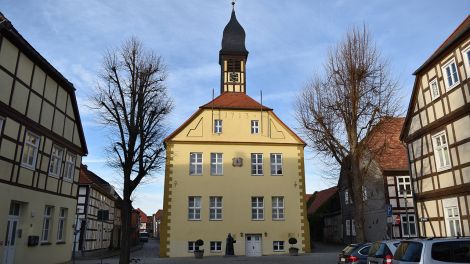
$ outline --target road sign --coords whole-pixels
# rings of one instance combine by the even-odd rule
[[[400,217],[398,214],[395,219],[395,224],[398,225],[401,223]]]
[[[387,206],[387,216],[390,217],[391,217],[393,213],[392,207],[389,203]]]

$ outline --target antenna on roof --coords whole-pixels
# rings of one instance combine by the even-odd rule
[[[261,116],[260,121],[261,135],[263,135],[263,97],[262,90],[260,90],[260,100],[261,104],[260,109],[260,114]]]
[[[214,133],[214,112],[213,114],[214,108],[214,87],[212,90],[212,94],[211,109],[211,117],[212,115],[211,119],[212,133]]]

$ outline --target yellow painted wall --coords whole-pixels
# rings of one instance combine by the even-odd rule
[[[1,237],[0,240],[4,243],[9,208],[11,200],[16,201],[21,203],[20,218],[18,229],[22,230],[21,238],[17,237],[17,242],[16,242],[14,263],[35,263],[39,264],[58,263],[62,263],[70,260],[71,258],[73,235],[73,226],[75,218],[76,199],[62,197],[58,198],[56,195],[39,192],[23,188],[0,183],[0,192],[3,197],[8,197],[8,199],[1,199],[0,206],[0,230]],[[46,205],[54,207],[51,225],[50,238],[50,245],[40,245],[33,247],[28,247],[27,242],[28,236],[32,235],[41,237],[44,210]],[[57,240],[57,230],[59,211],[60,207],[67,208],[67,212],[65,232],[65,244],[56,244]],[[0,249],[0,259],[3,259],[4,250],[3,245]]]
[[[225,250],[225,240],[228,233],[234,234],[237,241],[235,248],[235,255],[245,255],[245,234],[262,234],[262,254],[279,254],[273,251],[273,241],[284,241],[285,250],[281,254],[288,252],[288,237],[296,237],[298,241],[297,246],[303,252],[310,247],[308,227],[306,217],[304,196],[305,192],[303,164],[303,144],[278,122],[271,113],[263,112],[264,124],[263,134],[251,135],[251,120],[261,119],[259,111],[223,110],[214,112],[214,119],[223,119],[223,132],[219,134],[212,134],[212,110],[205,110],[171,140],[167,142],[167,160],[164,201],[166,212],[162,228],[162,256],[178,257],[183,256],[193,256],[187,249],[188,241],[194,241],[200,238],[204,240],[205,255],[223,255]],[[209,196],[223,196],[223,220],[219,221],[209,220]],[[251,200],[252,196],[264,196],[264,221],[251,221]],[[199,176],[189,175],[189,158],[191,152],[203,152],[203,174]],[[201,196],[201,221],[188,220],[188,196]],[[285,220],[272,220],[272,209],[271,200],[272,196],[284,196]],[[210,152],[223,153],[223,176],[210,176]],[[283,153],[283,176],[272,176],[270,169],[270,153]],[[263,176],[251,176],[251,153],[263,153]],[[222,253],[210,253],[210,241],[222,241]],[[243,167],[232,167],[233,157],[242,157]],[[268,121],[272,123],[272,134],[268,128]],[[268,137],[273,134],[275,138]]]

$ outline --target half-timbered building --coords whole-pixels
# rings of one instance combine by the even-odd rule
[[[96,250],[110,248],[112,245],[115,214],[115,203],[118,197],[112,185],[88,169],[86,165],[82,165],[80,171],[78,196],[77,211],[77,217],[75,250],[83,253]]]
[[[392,237],[397,238],[403,238],[416,237],[416,219],[411,187],[411,181],[408,166],[406,148],[399,138],[405,118],[396,118],[388,117],[381,120],[372,130],[366,138],[368,150],[362,162],[367,171],[363,178],[364,184],[362,189],[363,195],[365,240],[374,241]],[[344,243],[352,243],[356,242],[355,206],[353,202],[347,169],[348,164],[346,162],[341,170],[338,186],[340,196],[342,221],[344,226],[342,235]],[[387,211],[389,204],[392,209],[392,216],[388,216]]]
[[[470,16],[468,16],[456,29],[418,69],[414,72],[415,81],[403,131],[401,137],[407,145],[414,192],[416,197],[416,204],[419,221],[419,231],[422,236],[447,236],[470,235],[470,87]]]
[[[62,263],[70,260],[72,246],[79,173],[82,156],[88,154],[81,123],[73,85],[28,43],[6,18],[0,12],[0,198],[0,262],[5,263]]]

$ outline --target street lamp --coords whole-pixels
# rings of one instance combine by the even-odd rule
[[[406,186],[402,191],[402,192],[404,196],[405,202],[405,207],[406,221],[407,233],[409,239],[410,237],[410,228],[408,212],[407,191]]]

